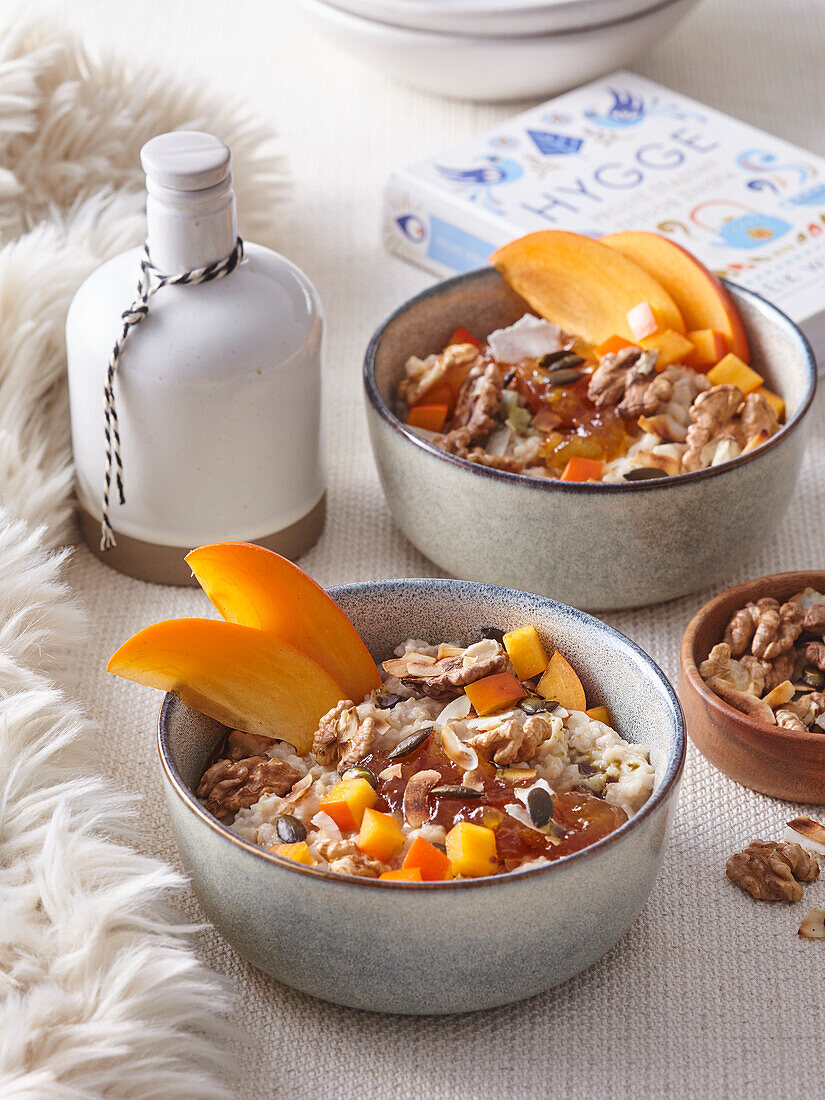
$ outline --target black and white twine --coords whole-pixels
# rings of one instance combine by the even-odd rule
[[[125,342],[133,329],[148,315],[150,298],[161,288],[171,285],[197,285],[221,278],[231,273],[243,259],[243,240],[238,236],[234,249],[228,256],[202,267],[176,275],[161,274],[152,262],[147,241],[142,253],[136,299],[122,315],[123,326],[113,348],[108,365],[104,394],[105,434],[105,476],[102,505],[101,550],[113,549],[116,543],[109,516],[113,464],[120,505],[125,504],[123,466],[120,450],[120,439],[114,391],[114,380]]]

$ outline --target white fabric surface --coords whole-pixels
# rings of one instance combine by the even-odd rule
[[[232,981],[238,993],[237,1017],[249,1034],[239,1051],[242,1072],[237,1091],[243,1096],[464,1098],[517,1095],[738,1097],[753,1092],[778,1098],[822,1095],[823,945],[799,940],[795,930],[808,905],[825,906],[825,882],[814,885],[795,908],[754,903],[725,881],[724,860],[735,847],[757,835],[778,836],[792,808],[733,785],[690,750],[677,821],[662,876],[640,920],[610,955],[586,973],[545,996],[479,1016],[440,1019],[384,1018],[322,1004],[282,987],[246,966],[213,932],[200,936],[201,957]],[[383,253],[379,228],[379,192],[390,169],[452,144],[512,112],[515,108],[452,103],[394,86],[310,37],[285,0],[142,5],[137,14],[124,0],[87,0],[71,9],[69,23],[92,41],[131,51],[206,76],[275,120],[291,162],[295,197],[276,245],[306,270],[317,284],[327,311],[326,402],[330,513],[326,535],[302,563],[322,584],[433,572],[390,523],[366,440],[360,382],[360,363],[370,332],[389,310],[428,282],[428,277]],[[822,57],[825,8],[818,0],[706,0],[638,69],[649,76],[824,154]],[[208,613],[206,599],[197,593],[143,585],[113,573],[80,550],[68,578],[96,624],[88,645],[78,654],[76,691],[100,726],[100,769],[144,800],[135,841],[149,854],[177,862],[162,800],[154,740],[158,695],[105,676],[106,657],[134,630],[164,617]],[[769,548],[729,582],[775,570],[821,566],[825,525],[825,447],[819,401],[816,430],[791,513]],[[641,644],[674,678],[681,632],[694,609],[711,593],[699,593],[666,606],[607,617]],[[31,9],[58,10],[58,0],[36,0]],[[192,896],[185,903],[185,916],[200,919]],[[139,34],[123,34],[139,20]]]

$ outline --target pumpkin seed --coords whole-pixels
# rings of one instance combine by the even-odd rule
[[[529,695],[520,701],[518,705],[521,710],[529,715],[535,715],[544,712],[551,712],[557,708],[559,704],[554,700],[546,700],[540,696],[536,695]]]
[[[345,770],[342,776],[343,779],[352,779],[361,778],[366,780],[375,791],[378,787],[378,779],[368,768],[361,766],[351,766]]]
[[[396,746],[387,756],[387,760],[396,760],[402,758],[411,754],[424,743],[433,731],[434,726],[426,726],[421,728],[399,742]]]
[[[483,626],[479,628],[479,640],[490,639],[495,640],[502,645],[505,631],[499,628],[492,626]]]
[[[563,368],[551,371],[541,376],[541,381],[551,386],[570,385],[584,377],[584,372],[576,369]],[[574,357],[579,363],[584,361],[577,357]]]
[[[552,820],[554,809],[553,799],[546,789],[540,787],[535,787],[527,794],[527,808],[534,825],[538,828],[542,828]]]
[[[459,785],[442,785],[432,788],[429,792],[430,795],[440,798],[455,800],[461,800],[478,798],[482,796],[483,791],[470,787]]]
[[[547,353],[538,360],[538,368],[546,370],[553,366],[558,366],[563,363],[566,366],[578,365],[584,361],[582,358],[577,356],[566,349],[562,349],[551,353]],[[576,364],[566,362],[569,359],[576,359]]]
[[[814,689],[821,690],[825,685],[825,673],[812,666],[805,668],[802,674],[803,681]]]
[[[402,697],[395,694],[388,694],[384,695],[379,695],[376,699],[376,705],[381,709],[391,709],[402,701]]]
[[[502,384],[503,388],[509,387],[515,379],[516,373],[514,369],[509,369],[505,374],[503,378]]]
[[[286,844],[298,843],[304,841],[307,835],[307,831],[303,823],[293,816],[285,813],[276,820],[276,829],[279,839]]]
[[[654,467],[641,467],[632,470],[625,474],[623,480],[626,481],[638,481],[656,479],[668,476],[666,472],[660,468]]]

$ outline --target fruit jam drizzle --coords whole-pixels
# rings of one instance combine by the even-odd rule
[[[467,821],[494,829],[500,865],[507,871],[517,868],[526,860],[542,856],[549,860],[554,860],[585,848],[608,835],[628,819],[623,810],[584,790],[573,790],[553,794],[554,814],[548,835],[530,828],[504,811],[504,807],[517,802],[515,790],[529,787],[535,782],[533,770],[525,771],[526,778],[519,782],[501,775],[501,770],[479,758],[479,770],[482,774],[483,792],[480,797],[461,800],[429,796],[430,822],[443,826],[448,831],[460,821]],[[437,770],[444,785],[461,786],[464,772],[447,757],[435,730],[422,746],[400,761],[388,761],[385,754],[370,754],[359,761],[359,765],[370,769],[378,779],[376,809],[403,816],[404,793],[408,780],[416,773],[425,770]],[[401,776],[380,780],[380,773],[392,762],[400,766]]]

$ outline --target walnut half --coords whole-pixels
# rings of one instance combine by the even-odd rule
[[[733,882],[758,900],[780,900],[794,903],[803,897],[803,888],[801,884],[815,881],[819,875],[819,866],[816,859],[795,843],[754,840],[745,849],[730,856],[726,865],[726,875]]]

